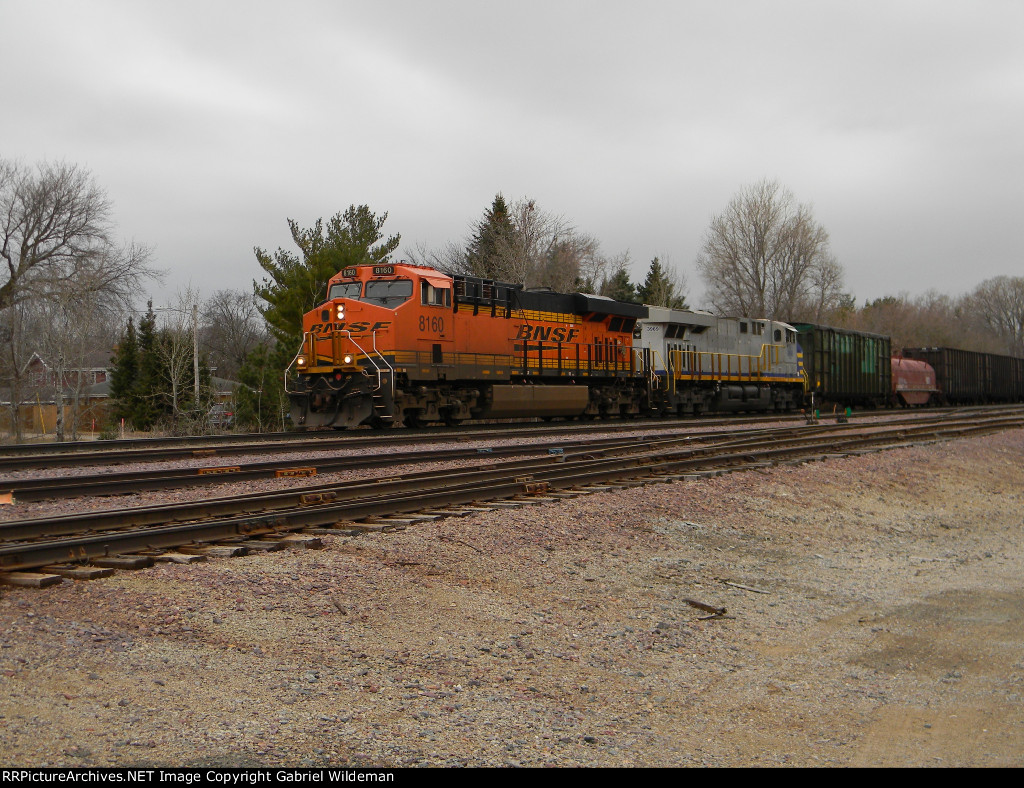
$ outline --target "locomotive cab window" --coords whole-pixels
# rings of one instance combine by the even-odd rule
[[[421,302],[423,305],[444,306],[451,307],[451,288],[436,288],[426,280],[421,280]]]
[[[748,324],[745,322],[740,322],[739,325],[739,329],[741,334],[745,334],[748,333]]]
[[[365,294],[362,300],[367,303],[383,306],[395,307],[403,303],[412,296],[413,286],[412,280],[406,279],[396,279],[394,280],[370,280],[366,282]]]
[[[341,282],[331,285],[328,295],[328,300],[340,298],[359,299],[362,288],[362,282],[356,281],[354,282]]]

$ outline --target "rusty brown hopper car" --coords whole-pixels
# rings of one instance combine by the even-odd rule
[[[940,401],[941,393],[937,385],[935,372],[930,364],[922,360],[893,356],[891,361],[893,392],[892,402],[893,406],[919,406],[932,404]]]

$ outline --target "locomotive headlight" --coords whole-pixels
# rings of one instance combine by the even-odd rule
[[[354,358],[350,355],[345,355],[343,358],[343,363],[347,365],[352,363]]]
[[[307,363],[307,359],[301,355],[296,358],[296,363],[299,368],[304,368]]]
[[[344,319],[344,304],[337,304],[335,311],[337,320],[340,321]]]

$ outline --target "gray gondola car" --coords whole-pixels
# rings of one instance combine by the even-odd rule
[[[943,347],[905,348],[902,353],[905,357],[927,361],[935,370],[937,381],[944,402],[950,404],[964,404],[996,402],[1015,402],[1024,401],[1024,359],[1016,357]]]
[[[886,403],[891,393],[891,339],[886,336],[807,323],[794,323],[801,349],[808,388],[820,405],[828,402],[844,407],[856,406],[879,407]]]

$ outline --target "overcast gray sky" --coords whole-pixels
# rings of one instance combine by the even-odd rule
[[[690,302],[699,304],[703,288],[693,264],[709,221],[743,185],[775,178],[813,208],[846,272],[846,290],[863,299],[932,288],[956,296],[993,275],[1024,275],[1024,3],[1016,0],[842,2],[564,1],[477,2],[190,0],[0,0],[0,70],[4,84],[0,156],[21,161],[62,160],[86,166],[113,199],[120,234],[152,246],[169,279],[152,293],[161,303],[189,284],[205,297],[224,287],[247,290],[262,275],[251,249],[290,246],[286,217],[307,226],[357,203],[390,214],[384,232],[402,234],[401,250],[461,240],[500,190],[510,202],[527,196],[599,240],[604,254],[631,253],[633,280],[641,280],[654,254],[666,258],[689,278]]]

